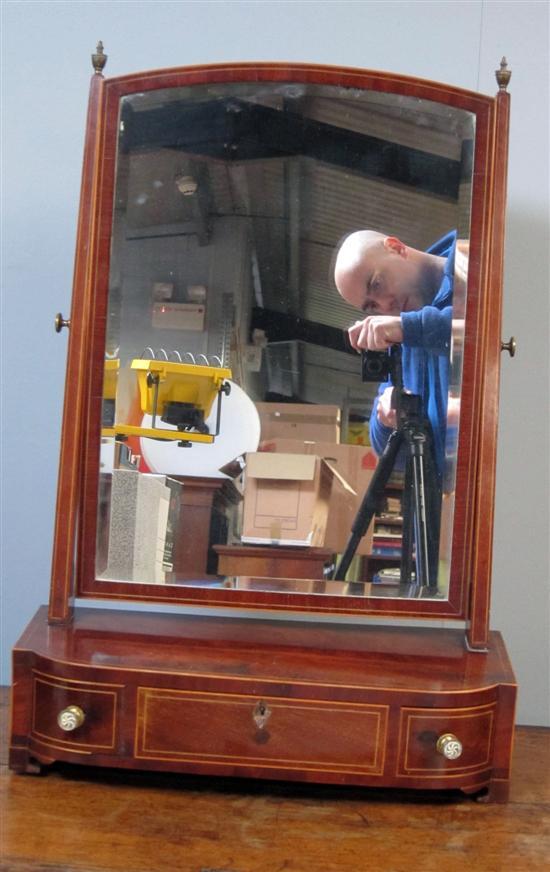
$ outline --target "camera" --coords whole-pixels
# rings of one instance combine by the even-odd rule
[[[391,348],[387,351],[361,351],[361,374],[363,382],[381,382],[386,381],[392,376],[392,359]]]

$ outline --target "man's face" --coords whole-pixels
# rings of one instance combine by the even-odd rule
[[[357,245],[344,243],[336,264],[335,275],[336,285],[342,297],[349,303],[360,310],[366,315],[388,315],[397,316],[404,312],[420,309],[425,303],[421,280],[421,271],[419,265],[410,255],[410,251],[397,239],[390,237],[365,245]]]

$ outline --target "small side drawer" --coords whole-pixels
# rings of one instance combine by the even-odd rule
[[[109,684],[62,679],[35,672],[33,682],[32,737],[44,744],[84,753],[95,751],[105,753],[114,752],[117,729],[118,696],[122,686]],[[62,729],[58,720],[63,712],[71,714],[75,711],[81,714],[81,722],[70,729]],[[68,725],[72,726],[69,716]]]
[[[135,754],[137,758],[153,760],[175,760],[238,767],[251,766],[291,770],[378,774],[383,772],[388,719],[388,706],[270,697],[248,697],[235,694],[211,693],[140,688],[138,692],[138,716]]]
[[[484,770],[491,766],[496,705],[492,704],[477,707],[460,709],[455,708],[449,709],[402,708],[401,712],[398,766],[398,775],[433,778],[438,776],[447,777],[451,774],[462,774]],[[453,759],[448,759],[438,747],[438,741],[447,736],[455,737],[459,744],[455,751],[462,751]]]

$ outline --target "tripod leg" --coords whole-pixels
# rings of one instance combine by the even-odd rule
[[[412,455],[412,467],[414,502],[414,521],[416,552],[416,582],[421,586],[426,586],[429,582],[429,562],[430,550],[428,546],[428,526],[426,512],[426,498],[425,461],[424,448],[425,442],[423,438],[415,437],[411,445]]]
[[[424,432],[407,431],[412,472],[412,487],[413,499],[412,512],[414,520],[414,536],[416,548],[416,583],[421,586],[428,587],[432,590],[437,590],[439,557],[439,539],[441,492],[437,471],[431,452],[431,444]]]
[[[438,582],[440,535],[442,494],[440,480],[431,451],[426,451],[424,455],[425,473],[425,492],[428,545],[428,563],[429,567],[428,580],[428,585],[434,592],[437,588]]]
[[[410,584],[412,580],[413,558],[414,528],[414,511],[412,461],[411,457],[407,455],[405,470],[404,487],[402,505],[402,514],[403,520],[400,573],[400,584]]]
[[[366,532],[379,503],[382,494],[393,469],[398,452],[403,440],[402,431],[394,430],[390,435],[376,468],[369,486],[364,496],[358,512],[352,525],[352,531],[349,539],[340,561],[335,570],[333,578],[337,580],[344,580],[359,543]]]

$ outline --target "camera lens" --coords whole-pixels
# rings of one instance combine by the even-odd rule
[[[377,359],[367,361],[367,367],[366,367],[368,374],[374,376],[378,376],[382,373],[383,369],[383,362]]]
[[[362,377],[363,381],[383,381],[388,377],[390,360],[387,352],[369,351],[362,351]]]

